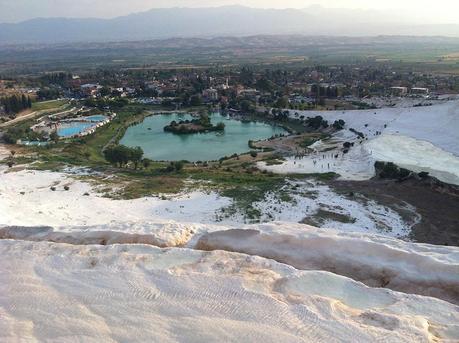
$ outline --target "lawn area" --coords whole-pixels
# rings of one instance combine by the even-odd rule
[[[68,103],[68,101],[66,100],[52,100],[50,101],[36,102],[32,104],[32,110],[34,111],[38,111],[54,109],[62,106]]]

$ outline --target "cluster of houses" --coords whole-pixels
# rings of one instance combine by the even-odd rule
[[[407,96],[419,97],[423,96],[427,96],[431,93],[430,92],[429,88],[423,87],[411,87],[413,88],[399,86],[395,86],[390,88],[392,97],[393,96],[398,96],[402,97]]]
[[[325,106],[342,106],[333,102],[350,103],[371,97],[386,97],[395,96],[426,97],[430,95],[433,88],[436,95],[440,89],[451,87],[452,79],[397,70],[390,66],[356,65],[352,66],[331,66],[309,67],[299,70],[235,70],[224,72],[210,69],[202,70],[164,70],[148,71],[138,75],[127,72],[116,72],[107,76],[101,75],[97,82],[92,76],[82,77],[75,75],[67,81],[66,88],[70,94],[65,96],[73,98],[124,97],[141,104],[162,105],[174,105],[178,108],[192,104],[191,98],[199,97],[199,103],[210,105],[227,105],[226,108],[238,107],[235,103],[246,100],[255,105],[265,106],[275,104],[280,98],[284,99],[278,104],[284,104],[286,99],[291,108],[318,106],[324,106],[324,99],[330,99]]]

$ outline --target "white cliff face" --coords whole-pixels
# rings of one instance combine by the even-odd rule
[[[325,270],[357,280],[373,287],[382,287],[407,293],[418,294],[435,297],[459,304],[459,248],[410,243],[382,236],[354,233],[347,233],[326,229],[319,229],[305,225],[281,223],[272,223],[245,228],[213,232],[202,235],[196,245],[198,249],[232,251],[270,258],[302,270]]]
[[[92,246],[6,240],[0,240],[0,291],[0,338],[1,342],[36,341],[71,342],[77,340],[88,342],[150,341],[173,342],[309,342],[365,342],[381,340],[389,342],[428,342],[459,339],[459,308],[451,303],[428,297],[399,293],[387,289],[371,288],[345,277],[322,271],[300,271],[290,266],[260,257],[221,251],[204,252],[187,249],[165,249],[144,245],[126,245]]]
[[[372,287],[382,287],[402,292],[434,297],[459,304],[459,248],[411,243],[388,237],[359,233],[349,233],[328,229],[319,229],[311,226],[291,223],[277,223],[242,226],[238,228],[201,224],[141,222],[136,222],[80,227],[10,227],[0,228],[0,240],[10,239],[37,242],[52,242],[79,245],[96,245],[141,244],[167,248],[185,247],[190,249],[210,251],[222,250],[267,258],[289,265],[300,270],[318,270],[327,271],[354,279]]]
[[[312,146],[318,153],[306,156],[302,159],[287,158],[286,162],[280,165],[269,166],[262,162],[258,163],[260,168],[278,173],[315,173],[334,172],[340,174],[342,179],[355,180],[363,180],[371,178],[374,174],[374,161],[381,161],[392,162],[415,171],[426,171],[443,182],[459,185],[459,100],[442,103],[438,105],[406,108],[387,108],[371,110],[336,111],[295,111],[306,117],[321,116],[330,123],[340,119],[346,121],[345,129],[334,134],[330,142],[318,142]],[[342,154],[342,145],[345,141],[354,143],[347,154]],[[366,137],[364,141],[349,129],[362,133]]]

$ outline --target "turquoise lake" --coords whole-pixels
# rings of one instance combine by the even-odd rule
[[[259,140],[269,138],[276,134],[282,134],[286,132],[282,127],[256,122],[244,123],[240,121],[224,117],[219,114],[213,114],[210,119],[214,125],[222,121],[225,125],[225,129],[224,133],[218,133],[214,132],[204,133],[179,135],[162,131],[164,127],[174,120],[176,121],[192,119],[192,115],[182,114],[162,114],[148,117],[141,123],[128,128],[120,143],[121,144],[132,147],[140,146],[143,150],[146,157],[155,160],[169,161],[186,160],[194,162],[199,161],[204,161],[217,160],[222,157],[231,155],[235,153],[239,154],[247,152],[251,150],[248,145],[248,140]]]

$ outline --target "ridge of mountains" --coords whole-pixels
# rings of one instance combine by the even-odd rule
[[[459,37],[459,25],[453,24],[438,25],[434,24],[421,24],[405,19],[399,14],[374,11],[331,9],[315,6],[305,9],[263,9],[240,6],[225,6],[208,8],[172,8],[154,9],[111,19],[79,18],[37,18],[18,23],[0,23],[0,44],[17,44],[36,43],[43,44],[71,42],[92,42],[161,39],[180,37],[184,38],[197,37],[207,38],[223,36],[278,35],[302,34],[300,35],[352,36],[399,35],[422,36],[446,36]]]

